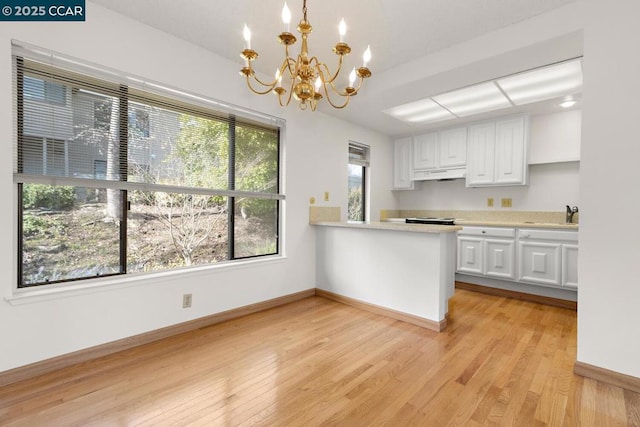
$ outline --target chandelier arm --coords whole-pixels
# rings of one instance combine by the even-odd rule
[[[286,63],[286,68],[288,69],[289,73],[292,78],[295,76],[294,71],[291,67],[292,62],[295,66],[296,65],[296,61],[289,55],[289,52],[288,45],[285,45],[285,59],[283,62],[283,67],[282,72],[284,72],[284,66]]]
[[[359,77],[359,80],[358,85],[355,89],[354,93],[357,93],[363,85],[364,79],[363,77]]]
[[[328,82],[329,85],[333,92],[334,93],[337,95],[344,97],[350,97],[353,93],[357,92],[357,90],[352,93],[349,93],[345,91],[340,91],[340,90],[336,88],[333,82]],[[328,92],[327,95],[328,97]]]
[[[282,73],[284,73],[284,70],[287,69],[289,73],[290,79],[294,79],[296,75],[296,68],[297,64],[295,60],[290,57],[288,55],[283,64],[282,68]],[[292,67],[293,64],[293,69]]]
[[[342,109],[346,107],[349,103],[351,96],[351,94],[342,94],[334,90],[337,94],[346,98],[345,103],[341,105],[333,104],[335,103],[331,100],[330,93],[325,86],[325,93],[327,101],[334,108],[338,109]]]
[[[327,83],[332,83],[336,80],[342,69],[343,61],[343,57],[341,54],[339,57],[338,65],[335,73],[331,78],[327,80]],[[331,76],[331,73],[327,65],[316,60],[319,66],[323,66],[325,70],[327,75]]]
[[[287,106],[290,104],[294,91],[294,89],[295,79],[291,79],[290,89],[289,92],[287,100],[285,106]]]
[[[253,74],[253,78],[260,84],[265,87],[269,87],[270,89],[268,90],[272,90],[277,84],[277,79],[275,80],[271,83],[265,83],[260,80],[255,74]]]
[[[253,88],[251,84],[251,80],[249,75],[246,76],[247,84],[248,86],[251,91],[256,94],[263,95],[268,93],[272,91],[275,86],[275,84],[264,91],[257,90]],[[268,86],[269,85],[265,85],[258,80],[254,74],[254,79],[264,86]]]

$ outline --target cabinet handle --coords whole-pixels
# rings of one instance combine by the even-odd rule
[[[482,234],[485,234],[487,232],[484,230],[482,230]]]

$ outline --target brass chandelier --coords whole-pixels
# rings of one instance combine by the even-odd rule
[[[276,71],[274,81],[265,83],[256,76],[251,63],[258,58],[258,53],[251,48],[251,32],[245,24],[243,34],[245,42],[245,47],[241,54],[245,61],[244,66],[239,73],[246,77],[248,88],[256,94],[262,95],[272,92],[277,94],[279,103],[282,107],[288,106],[293,97],[299,102],[300,109],[305,110],[310,106],[311,110],[315,111],[319,100],[324,97],[333,108],[341,109],[347,106],[351,97],[356,95],[361,87],[364,79],[371,77],[371,71],[366,67],[371,58],[371,52],[368,46],[363,55],[363,65],[357,69],[354,67],[349,76],[349,83],[342,91],[336,87],[336,81],[341,72],[344,56],[351,52],[351,47],[343,40],[346,33],[346,25],[343,18],[339,26],[340,41],[333,47],[333,51],[338,57],[338,63],[337,70],[332,75],[328,66],[321,62],[314,56],[309,57],[307,41],[308,36],[312,31],[312,27],[307,18],[307,11],[306,0],[303,0],[303,18],[296,27],[302,38],[301,50],[296,60],[289,55],[289,47],[296,43],[297,39],[289,30],[291,14],[285,2],[282,12],[282,19],[285,26],[285,31],[278,35],[278,39],[285,49],[285,58],[282,64]],[[260,85],[258,89],[254,88],[252,81]],[[359,77],[357,87],[353,86]],[[332,100],[331,96],[335,97],[339,102]],[[283,77],[287,79],[283,85]]]

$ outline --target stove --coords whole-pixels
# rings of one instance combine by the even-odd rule
[[[455,225],[455,218],[447,218],[425,217],[415,217],[413,218],[406,218],[405,221],[406,223],[419,224],[427,224],[448,225]]]

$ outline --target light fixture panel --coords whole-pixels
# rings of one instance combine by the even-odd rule
[[[485,82],[432,97],[436,102],[459,117],[464,117],[505,108],[513,106],[493,82]]]
[[[429,98],[397,106],[383,111],[383,112],[397,119],[411,123],[431,123],[456,118],[456,116],[439,105]]]
[[[521,73],[510,76],[497,80],[497,83],[514,104],[521,105],[555,98],[575,93],[580,92],[582,87],[582,67],[580,59],[569,61]]]

